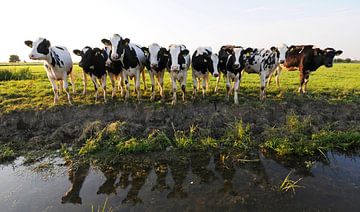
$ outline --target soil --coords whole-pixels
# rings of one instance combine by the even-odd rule
[[[173,106],[166,104],[133,104],[115,103],[73,106],[60,106],[45,110],[37,111],[14,111],[10,113],[0,115],[0,144],[16,142],[20,143],[22,149],[58,149],[63,143],[72,144],[80,142],[102,129],[108,124],[117,121],[123,121],[127,123],[127,133],[136,137],[146,137],[152,130],[156,129],[166,132],[171,138],[175,130],[188,130],[192,125],[196,125],[201,133],[214,138],[218,138],[223,135],[227,127],[236,121],[241,120],[245,123],[249,123],[251,127],[251,133],[257,139],[261,139],[261,133],[267,127],[279,126],[284,123],[288,115],[295,114],[301,117],[310,117],[312,125],[320,129],[325,126],[329,127],[333,130],[345,131],[350,129],[360,130],[360,104],[331,104],[326,101],[315,101],[297,102],[267,102],[252,104],[235,105],[231,103],[198,102]]]

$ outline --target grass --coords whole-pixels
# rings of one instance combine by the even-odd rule
[[[0,69],[0,81],[20,80],[29,80],[34,79],[34,76],[32,75],[30,67],[23,67],[19,69],[18,69],[15,67],[11,68],[13,69]]]
[[[297,90],[299,82],[299,74],[297,71],[291,72],[283,71],[281,75],[281,91],[272,83],[267,91],[267,95],[268,101],[305,101],[309,98],[314,99],[319,99],[336,103],[349,102],[360,103],[360,91],[359,87],[360,77],[360,64],[335,64],[333,68],[329,69],[323,67],[311,74],[306,97],[301,97],[297,95]],[[8,112],[16,110],[37,109],[45,109],[53,107],[53,94],[50,82],[48,80],[43,66],[13,66],[2,66],[0,69],[18,72],[20,70],[28,70],[19,75],[22,77],[6,77],[6,81],[0,81],[0,111]],[[254,103],[258,102],[260,84],[258,75],[254,74],[245,74],[240,86],[240,103],[252,102]],[[81,95],[83,87],[82,82],[82,70],[75,64],[74,69],[76,80],[75,85],[78,94],[73,96],[76,105],[87,105],[94,104],[94,89],[88,76],[88,95],[85,96]],[[207,97],[202,101],[224,101],[225,93],[225,85],[224,78],[222,78],[218,95],[212,92],[215,85],[215,78],[211,76],[210,83],[210,89],[207,93]],[[165,104],[171,104],[171,96],[170,92],[171,88],[169,73],[165,73]],[[150,77],[147,75],[146,82],[148,89],[145,93],[142,86],[142,102],[152,104],[150,101],[151,89]],[[192,90],[191,70],[189,70],[187,84],[188,104],[191,100],[190,97]],[[60,103],[56,106],[67,105],[67,101],[65,95],[61,95]],[[107,93],[109,98],[111,95],[111,88],[109,78],[108,81],[108,89]],[[118,92],[116,101],[123,101]],[[135,94],[131,91],[132,99],[135,100]],[[133,80],[131,82],[131,90],[133,90]],[[159,95],[157,92],[157,98],[159,101]],[[111,101],[106,104],[113,104]]]
[[[287,192],[292,191],[294,195],[297,188],[303,188],[305,187],[297,184],[303,179],[301,178],[295,181],[290,179],[291,172],[291,170],[282,182],[279,188],[280,191]]]
[[[265,132],[265,142],[259,145],[262,149],[271,151],[277,155],[283,157],[295,156],[300,157],[314,156],[320,154],[324,156],[327,151],[336,151],[343,152],[353,150],[360,147],[360,132],[356,131],[332,131],[327,129],[323,129],[319,131],[312,128],[312,125],[309,117],[301,119],[299,116],[293,114],[288,116],[285,125],[274,128],[267,129]]]

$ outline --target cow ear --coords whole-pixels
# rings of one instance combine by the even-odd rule
[[[128,38],[126,38],[122,41],[124,45],[128,45],[130,43],[130,39]]]
[[[149,53],[149,49],[147,47],[143,47],[141,48],[142,50],[145,54],[146,55],[150,54]]]
[[[185,49],[180,52],[184,55],[188,55],[189,54],[189,50]]]
[[[78,56],[82,56],[81,55],[82,52],[80,50],[76,49],[72,51],[74,52],[73,53]]]
[[[342,54],[344,52],[341,50],[339,50],[335,52],[335,55],[338,56]]]
[[[31,48],[33,47],[33,42],[29,40],[25,40],[27,41],[24,41],[25,45],[26,45]]]
[[[51,45],[50,41],[45,39],[46,40],[44,40],[46,44],[46,48],[49,48]]]
[[[111,44],[110,40],[106,39],[102,39],[101,41],[104,45],[109,46],[111,46]]]
[[[274,52],[275,51],[277,51],[277,48],[273,46],[269,49]]]
[[[160,50],[165,57],[168,57],[170,53],[169,52],[167,49],[162,47],[161,49],[160,47]]]

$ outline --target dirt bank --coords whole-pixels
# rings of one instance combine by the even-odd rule
[[[101,129],[107,124],[116,121],[123,121],[127,123],[128,134],[138,137],[146,137],[151,130],[158,129],[165,132],[171,136],[174,130],[187,130],[193,125],[197,125],[199,130],[210,136],[217,138],[223,134],[226,127],[235,121],[240,120],[251,125],[252,136],[261,140],[261,133],[264,128],[281,125],[289,114],[295,114],[301,117],[310,117],[313,125],[319,129],[326,126],[334,130],[360,129],[360,106],[356,104],[331,104],[321,101],[308,101],[303,103],[279,102],[270,102],[251,104],[244,104],[239,106],[228,103],[207,103],[201,102],[190,104],[180,104],[176,106],[167,105],[143,104],[136,105],[119,103],[109,104],[101,104],[86,106],[61,106],[41,111],[17,111],[1,115],[0,120],[0,144],[15,142],[19,143],[26,148],[34,149],[43,148],[59,148],[61,143],[71,143],[78,142]]]

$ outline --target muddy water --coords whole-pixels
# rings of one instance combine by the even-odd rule
[[[246,162],[240,159],[224,154],[197,154],[170,157],[142,157],[125,159],[114,166],[107,166],[72,163],[67,165],[60,159],[47,159],[41,163],[25,166],[22,158],[18,158],[14,163],[0,166],[0,211],[91,211],[91,206],[97,207],[103,205],[106,199],[114,211],[165,211],[169,210],[180,211],[279,211],[319,210],[352,211],[360,211],[360,157],[354,156],[350,157],[329,153],[327,161],[313,163],[311,169],[303,165],[298,166],[284,165],[260,155],[257,159]],[[297,188],[295,195],[291,192],[285,193],[279,192],[279,184],[292,169],[291,179],[295,180],[303,178],[299,183],[304,188]]]

